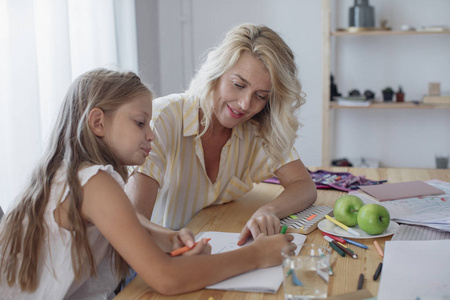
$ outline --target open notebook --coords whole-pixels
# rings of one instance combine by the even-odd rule
[[[249,292],[277,293],[278,290],[283,280],[282,265],[274,267],[254,270],[244,273],[207,287],[209,289],[231,290]],[[203,238],[212,238],[209,242],[212,248],[212,254],[220,253],[234,250],[245,246],[238,246],[237,243],[239,237],[239,233],[218,232],[209,231],[197,234],[196,240]],[[305,242],[306,237],[307,236],[295,233],[291,233],[294,237],[293,243],[302,244]],[[301,250],[299,248],[295,250],[297,253]]]

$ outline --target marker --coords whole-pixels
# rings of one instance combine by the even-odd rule
[[[198,240],[192,247],[185,246],[175,250],[170,253],[171,256],[177,256],[182,254],[188,251],[196,246],[199,242]],[[207,238],[206,240],[208,243],[211,239],[212,238]]]
[[[339,245],[340,244],[329,237],[328,236],[324,236],[324,239],[328,241],[328,242],[333,244],[345,253],[356,260],[357,256],[354,252],[347,248],[343,246]]]
[[[328,236],[333,239],[341,243],[345,244],[347,242],[344,239],[333,235],[322,231],[321,233],[323,234],[321,235]]]
[[[377,251],[382,258],[384,255],[383,251],[377,241],[374,241],[374,245]]]
[[[365,249],[367,249],[369,248],[365,245],[354,241],[346,238],[342,238],[348,243]]]
[[[363,286],[364,278],[364,274],[361,273],[359,277],[357,288],[357,290],[361,290]]]
[[[382,267],[382,263],[379,263],[379,264],[373,276],[373,280],[377,280],[381,272]]]
[[[342,246],[338,243],[334,241],[333,243],[337,244],[335,245],[337,246],[348,255],[354,259],[357,259],[358,258],[357,254],[356,254],[351,250],[343,246]]]
[[[287,230],[288,226],[287,225],[283,225],[282,229],[281,230],[281,234],[285,234]]]
[[[360,236],[360,234],[351,228],[350,228],[338,221],[328,215],[325,215],[326,219],[327,219],[340,227],[347,231],[355,236]]]
[[[332,247],[337,253],[343,257],[345,257],[345,252],[344,252],[337,246],[332,242],[329,242],[330,247]]]

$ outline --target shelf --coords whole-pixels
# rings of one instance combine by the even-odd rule
[[[378,36],[399,35],[419,35],[440,34],[450,34],[450,30],[442,31],[402,31],[380,30],[363,31],[359,32],[352,32],[341,30],[343,31],[336,31],[330,32],[331,37],[332,36]]]
[[[449,108],[450,110],[450,105],[442,104],[428,104],[409,102],[376,102],[372,103],[368,106],[347,106],[339,105],[335,102],[330,104],[329,108],[334,109],[438,109]]]

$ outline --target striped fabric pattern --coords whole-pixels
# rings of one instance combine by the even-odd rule
[[[199,133],[199,119],[198,102],[184,94],[175,94],[153,100],[153,113],[151,125],[156,137],[145,163],[136,170],[158,181],[160,187],[151,220],[159,225],[176,230],[180,229],[187,223],[205,206],[222,204],[237,199],[252,189],[254,182],[259,182],[273,176],[273,171],[268,168],[270,160],[263,148],[261,141],[256,136],[256,127],[249,122],[240,125],[233,129],[231,137],[222,149],[220,164],[220,168],[216,182],[212,183],[207,175],[204,163],[204,156],[201,140],[195,138]],[[281,165],[299,159],[294,147]]]

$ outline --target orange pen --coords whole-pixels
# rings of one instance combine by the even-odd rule
[[[182,254],[188,251],[196,246],[199,242],[198,240],[192,247],[185,246],[175,250],[170,253],[171,256],[177,256]],[[212,238],[207,238],[206,240],[208,243],[211,239]]]

